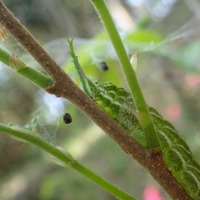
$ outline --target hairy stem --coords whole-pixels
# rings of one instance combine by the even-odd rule
[[[26,129],[19,128],[11,126],[8,126],[0,123],[0,132],[4,132],[4,133],[15,137],[21,140],[28,142],[37,146],[44,150],[53,156],[58,160],[61,161],[63,167],[70,167],[77,171],[107,191],[116,197],[123,200],[137,200],[127,193],[123,191],[106,180],[96,174],[86,167],[81,164],[72,157],[71,154],[63,152],[63,151],[56,147],[48,143],[39,137],[34,133]]]
[[[73,46],[73,40],[68,39],[68,41],[67,39],[70,49],[70,53],[72,58],[74,58],[73,61],[75,67],[81,82],[84,90],[89,96],[89,94],[88,88],[85,75],[82,69],[83,68],[77,67],[80,66],[79,60],[78,59],[75,53]]]

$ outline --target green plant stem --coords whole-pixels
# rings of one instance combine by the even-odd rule
[[[17,57],[11,55],[7,52],[1,48],[0,49],[0,61],[2,62],[13,69],[18,73],[27,78],[27,79],[35,84],[41,88],[45,89],[50,87],[54,84],[53,83],[52,79],[48,76],[28,66],[22,61]]]
[[[121,189],[113,185],[112,184],[101,177],[95,174],[90,170],[79,163],[77,162],[73,164],[73,168],[75,169],[85,176],[92,180],[93,182],[98,183],[98,185],[110,192],[112,194],[119,199],[128,200],[134,200],[135,198],[126,193],[121,191]]]
[[[28,130],[29,129],[20,128],[12,126],[5,125],[1,123],[0,124],[0,132],[2,132],[15,137],[20,140],[31,143],[39,147],[47,152],[63,163],[65,164],[60,166],[68,167],[70,167],[69,166],[83,175],[113,195],[119,199],[124,200],[136,200],[135,198],[130,195],[101,177],[96,174],[75,160],[71,155],[71,154],[64,152],[58,148],[52,145],[41,138],[35,135],[37,135],[37,134]]]
[[[78,59],[75,53],[73,45],[73,40],[67,39],[68,45],[69,43],[71,57],[74,58],[73,61],[75,67],[77,72],[78,72],[79,77],[83,87],[84,91],[89,95],[89,93],[86,80],[84,79],[88,79],[85,76],[84,72],[83,72],[82,68],[78,67],[79,65],[80,67],[80,64]]]
[[[158,147],[159,143],[157,137],[156,131],[151,118],[148,107],[146,103],[142,93],[134,71],[132,67],[127,54],[124,46],[110,14],[105,4],[104,0],[91,0],[109,36],[114,47],[122,67],[129,85],[131,93],[135,102],[136,107],[138,111],[137,119],[143,128],[145,132],[145,136],[147,141],[148,147],[149,148]]]

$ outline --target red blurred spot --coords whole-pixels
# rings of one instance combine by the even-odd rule
[[[169,119],[173,121],[177,120],[181,115],[182,113],[182,109],[180,105],[181,104],[174,103],[176,104],[171,104],[167,109],[166,114]]]
[[[150,152],[150,154],[152,157],[158,155],[160,153],[155,149],[151,149]]]
[[[187,75],[185,78],[186,83],[191,86],[194,86],[198,84],[199,82],[200,84],[200,76],[194,75]]]
[[[161,195],[157,187],[150,185],[146,187],[144,191],[144,200],[164,200],[164,199]]]

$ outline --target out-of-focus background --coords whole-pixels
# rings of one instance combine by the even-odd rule
[[[200,145],[200,103],[199,99],[200,93],[200,2],[196,0],[105,0],[114,19],[129,54],[138,52],[138,63],[137,74],[144,94],[149,104],[154,107],[175,126],[182,136],[187,142],[198,159],[200,159],[199,151]],[[45,93],[14,72],[0,63],[0,122],[23,126],[27,124],[33,119],[38,118],[38,131],[44,138],[68,151],[78,160],[96,172],[124,189],[138,198],[146,200],[158,190],[163,199],[170,199],[144,169],[127,155],[104,133],[90,120],[74,106],[69,102],[55,97]],[[113,49],[89,0],[59,0],[55,1],[43,0],[4,0],[4,2],[13,13],[27,28],[47,50],[54,58],[78,84],[77,77],[69,58],[69,50],[65,38],[74,38],[76,50],[82,65],[89,76],[100,81],[109,81],[119,86],[128,87],[122,74]],[[17,141],[0,133],[0,200],[53,200],[57,199],[78,200],[99,199],[109,200],[116,199],[73,170],[61,168],[53,163],[47,154],[34,146]],[[13,38],[9,36],[6,42],[1,41],[0,45],[17,55],[24,60],[31,66],[41,69],[34,60],[27,55]],[[67,125],[62,122],[62,115],[68,111],[72,116],[73,122]],[[105,61],[108,66],[108,70],[104,70],[102,66]]]

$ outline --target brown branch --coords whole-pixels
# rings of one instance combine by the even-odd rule
[[[107,115],[103,110],[98,107],[96,103],[92,101],[89,97],[78,88],[68,76],[55,62],[24,27],[21,24],[9,11],[3,4],[4,3],[0,2],[0,22],[28,51],[38,62],[51,77],[54,81],[54,87],[46,90],[50,91],[56,95],[56,96],[65,98],[69,100],[82,110],[82,111],[107,133],[112,139],[116,141],[123,150],[130,155],[140,163],[143,167],[147,169],[152,176],[157,180],[174,200],[192,200],[186,193],[184,189],[180,186],[164,164],[162,158],[162,153],[155,156],[150,156],[148,151],[141,146],[131,137],[128,134],[118,123]]]

